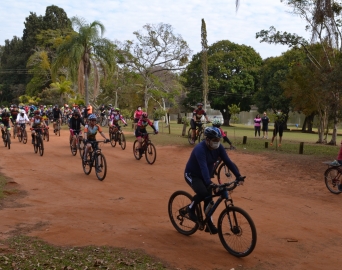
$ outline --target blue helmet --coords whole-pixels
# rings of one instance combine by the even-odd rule
[[[205,127],[204,133],[205,137],[210,139],[217,138],[222,138],[221,132],[218,128],[214,127],[207,127],[206,129]]]
[[[90,120],[95,119],[96,121],[97,118],[95,114],[91,114],[88,118]]]

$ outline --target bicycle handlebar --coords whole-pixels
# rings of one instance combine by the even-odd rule
[[[220,192],[221,191],[225,189],[229,191],[233,190],[234,189],[238,186],[243,184],[246,177],[247,176],[240,176],[240,178],[235,179],[233,182],[225,183],[217,185],[216,184],[212,184],[213,189],[214,188],[218,188]],[[230,187],[231,186],[233,187]]]

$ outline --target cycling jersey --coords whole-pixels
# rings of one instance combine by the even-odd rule
[[[53,118],[56,119],[60,118],[60,115],[62,118],[62,113],[60,109],[56,108],[58,109],[54,108],[52,111],[53,115]]]
[[[18,113],[19,115],[19,110],[17,108],[13,108],[11,111],[11,115],[13,120],[16,120]]]
[[[218,127],[221,133],[222,137],[224,141],[225,142],[229,143],[231,146],[232,143],[231,142],[226,135],[222,129],[223,128]]]
[[[32,127],[35,128],[40,128],[43,122],[44,121],[42,117],[38,115],[39,116],[35,116],[31,119],[32,123]]]
[[[74,130],[78,130],[77,131],[81,129],[81,123],[84,127],[85,125],[83,121],[80,117],[76,118],[75,117],[71,117],[69,123],[69,125],[70,129]]]
[[[97,124],[95,124],[94,127],[89,126],[91,125],[86,125],[85,130],[84,128],[84,133],[88,135],[87,136],[86,138],[91,141],[96,141],[96,136],[97,132],[100,132],[101,134],[102,130],[101,127]]]
[[[125,120],[124,119],[121,114],[113,114],[113,112],[110,116],[110,119],[113,123],[113,125],[117,125],[120,120],[125,124],[127,124]]]
[[[142,133],[146,133],[147,132],[146,129],[147,125],[150,125],[156,133],[156,130],[152,123],[149,119],[145,119],[145,120],[141,118],[140,118],[137,124],[137,128],[135,132],[135,136],[137,137],[141,137]]]
[[[9,121],[11,117],[10,113],[8,112],[3,112],[0,116],[0,123],[1,121],[4,125],[8,125]]]
[[[197,109],[193,111],[193,118],[194,116],[196,117],[196,121],[200,121],[202,117],[202,116],[206,116],[206,112],[202,109]]]
[[[24,124],[29,121],[29,120],[26,114],[23,115],[25,116],[21,116],[20,113],[16,120],[17,123],[20,124]]]

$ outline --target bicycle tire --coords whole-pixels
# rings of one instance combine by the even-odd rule
[[[225,183],[228,182],[232,182],[233,180],[234,175],[225,164],[226,163],[220,162],[222,163],[218,166],[217,173],[217,179],[219,184]],[[238,171],[240,171],[239,170],[236,164],[234,163]],[[224,179],[223,181],[220,179]]]
[[[126,146],[126,141],[125,137],[123,133],[120,134],[119,143],[120,145],[122,150],[125,150]]]
[[[34,152],[37,153],[38,151],[38,144],[37,139],[37,135],[36,133],[34,140],[34,145],[33,143],[34,148]]]
[[[7,130],[7,145],[8,149],[10,149],[11,141],[10,134]]]
[[[85,146],[82,140],[79,140],[78,142],[78,146],[79,152],[81,159],[83,159],[84,151]]]
[[[23,131],[21,130],[17,137],[19,142],[22,142],[23,135]]]
[[[189,144],[193,145],[195,143],[192,143],[192,131],[191,126],[188,131],[188,140]]]
[[[25,145],[27,142],[27,133],[25,129],[23,131],[23,137],[22,141]]]
[[[170,220],[175,229],[180,233],[188,236],[193,234],[197,231],[199,227],[198,223],[191,221],[189,218],[186,210],[188,205],[192,202],[192,196],[188,193],[184,191],[175,191],[171,196],[168,203],[168,212]]]
[[[155,146],[154,146],[152,142],[151,144],[150,141],[147,145],[145,152],[145,157],[147,162],[151,165],[155,162],[156,158],[157,155]]]
[[[15,140],[16,136],[16,128],[17,127],[13,126],[13,137]]]
[[[77,153],[77,148],[76,146],[74,150],[73,145],[73,139],[72,137],[69,141],[70,145],[70,150],[73,156],[75,156]]]
[[[103,181],[105,179],[107,171],[107,167],[106,160],[103,154],[101,153],[97,154],[95,154],[95,172],[98,179],[98,180]],[[101,164],[97,164],[99,163],[99,157],[101,160]],[[102,177],[101,175],[102,172]]]
[[[61,127],[59,123],[58,128],[58,136],[60,136],[60,131]]]
[[[234,206],[230,206],[222,211],[219,217],[218,222],[218,232],[220,240],[225,249],[231,254],[237,257],[243,257],[247,256],[254,250],[256,243],[257,239],[257,235],[256,228],[252,219],[247,212],[240,208]]]
[[[324,172],[325,182],[326,186],[331,193],[336,194],[340,194],[341,192],[340,190],[339,192],[338,185],[341,184],[342,184],[342,175],[338,167],[330,167]]]
[[[110,141],[112,147],[115,147],[116,145],[115,137],[115,133],[112,132],[111,134]]]
[[[198,137],[198,143],[202,142],[202,141],[204,138],[204,132],[202,131],[200,131]]]
[[[136,147],[138,143],[138,140],[135,140],[133,146],[133,151],[134,157],[138,160],[142,159],[141,158],[141,155],[140,157],[139,152],[137,148]]]
[[[86,161],[87,159],[86,163],[82,157],[82,164],[83,170],[86,175],[89,175],[91,172],[93,164],[92,159],[92,155],[91,157],[92,152],[88,152],[87,154]]]
[[[46,129],[45,132],[46,141],[49,142],[49,129]]]
[[[38,140],[38,148],[40,156],[43,156],[44,152],[44,147],[43,140],[41,135],[39,135]]]

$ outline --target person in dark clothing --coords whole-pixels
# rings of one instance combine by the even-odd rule
[[[275,138],[279,131],[279,142],[278,147],[280,147],[282,142],[283,133],[285,121],[285,115],[280,111],[282,110],[278,110],[277,114],[276,112],[274,127],[272,139],[270,144],[272,147]]]
[[[269,121],[270,121],[268,116],[267,115],[265,111],[263,114],[263,117],[261,118],[262,124],[263,138],[266,138],[267,140],[268,136],[268,127]]]
[[[82,137],[81,125],[85,126],[85,124],[80,116],[81,115],[77,112],[73,112],[72,116],[69,121],[70,137],[70,142],[72,139],[72,145],[75,150],[76,146],[76,135],[80,136],[79,137],[79,141],[83,140]]]
[[[212,199],[211,197],[213,184],[211,180],[211,176],[213,171],[214,163],[220,158],[238,179],[243,179],[234,163],[229,158],[224,148],[220,143],[222,136],[220,130],[215,127],[208,127],[204,130],[205,140],[198,144],[193,150],[188,161],[184,172],[185,180],[190,187],[194,190],[196,194],[193,198],[192,202],[188,207],[189,218],[196,223],[198,220],[195,211],[197,204],[204,200],[204,210]],[[210,217],[208,220],[206,231],[212,234],[216,234],[218,232]]]
[[[54,134],[55,132],[56,134],[56,129],[57,121],[61,121],[61,119],[63,116],[63,115],[61,111],[58,107],[58,105],[55,105],[52,111],[53,121]]]

